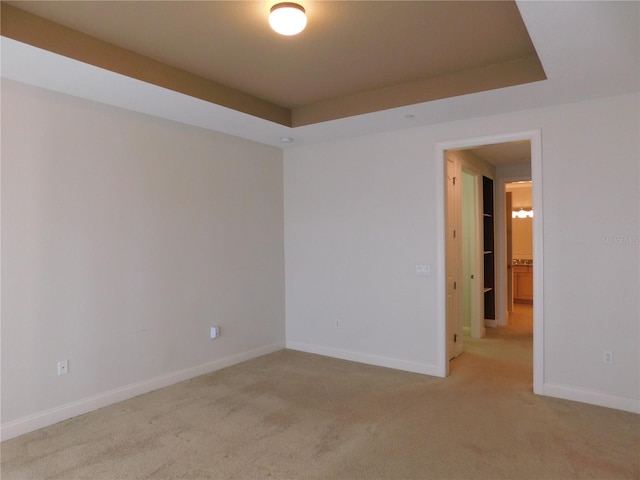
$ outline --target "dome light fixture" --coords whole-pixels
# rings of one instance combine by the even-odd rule
[[[276,4],[271,8],[269,18],[269,23],[272,29],[281,35],[290,36],[298,34],[306,27],[307,21],[305,10],[301,5],[291,2],[282,2]]]

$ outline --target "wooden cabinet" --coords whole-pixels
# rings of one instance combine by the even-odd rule
[[[513,281],[514,301],[520,303],[532,303],[533,299],[533,266],[519,266],[513,265]]]

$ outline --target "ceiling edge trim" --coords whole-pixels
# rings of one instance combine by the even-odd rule
[[[298,127],[383,110],[502,88],[545,80],[547,76],[537,55],[536,54],[501,63],[488,65],[444,75],[374,90],[346,97],[342,97],[299,107],[292,109],[292,127]]]
[[[292,115],[291,110],[194,74],[185,71],[69,28],[7,4],[0,3],[0,29],[3,36],[83,62],[200,99],[289,127],[291,126]]]

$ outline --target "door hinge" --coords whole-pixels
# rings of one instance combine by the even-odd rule
[[[453,185],[456,185],[456,178],[458,178],[454,176],[453,179]]]
[[[456,238],[456,231],[454,228],[453,233],[453,238]]]
[[[454,334],[454,343],[457,343],[457,334]]]
[[[455,280],[453,286],[455,291],[456,288],[457,290],[457,283]]]

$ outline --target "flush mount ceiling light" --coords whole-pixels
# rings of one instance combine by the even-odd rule
[[[301,5],[291,2],[283,2],[274,5],[270,10],[269,23],[273,30],[282,35],[291,36],[300,33],[306,26],[307,20],[305,10]]]

